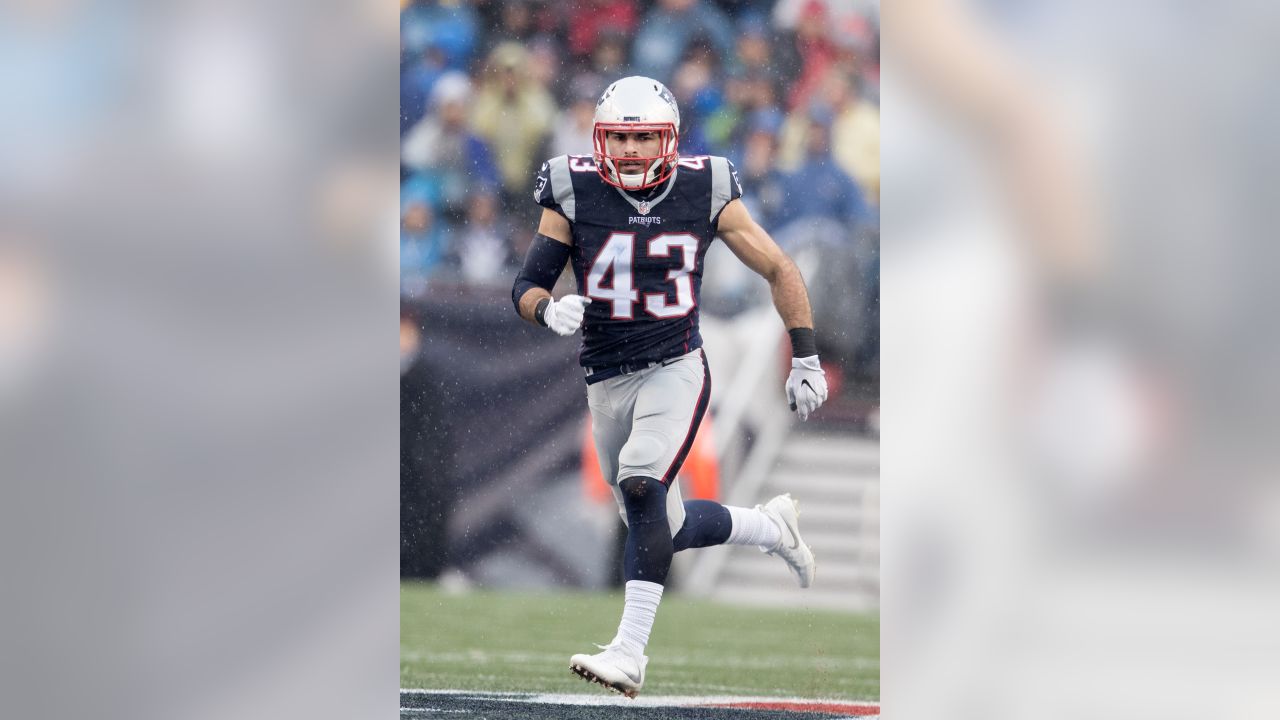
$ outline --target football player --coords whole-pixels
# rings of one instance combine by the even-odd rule
[[[809,299],[800,271],[747,212],[734,168],[724,157],[678,155],[680,115],[670,90],[653,79],[633,75],[609,85],[595,107],[592,156],[558,156],[543,164],[534,184],[534,200],[544,208],[537,233],[513,288],[513,301],[521,317],[565,337],[583,329],[580,363],[584,369],[594,437],[603,476],[609,481],[628,530],[624,554],[625,604],[616,636],[596,654],[576,654],[569,660],[574,673],[634,698],[641,688],[648,659],[644,654],[674,551],[724,544],[754,545],[785,560],[803,588],[811,584],[815,570],[814,556],[799,534],[797,504],[786,494],[753,508],[730,507],[702,499],[683,503],[675,477],[690,448],[709,402],[711,381],[697,322],[704,254],[717,234],[741,261],[768,281],[775,306],[789,333],[794,358],[785,390],[791,409],[804,421],[827,399],[827,384],[817,356]],[[579,293],[555,299],[550,292],[567,262],[571,262]]]

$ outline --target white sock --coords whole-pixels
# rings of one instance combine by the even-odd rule
[[[632,580],[625,583],[625,605],[616,638],[627,649],[639,655],[644,653],[664,589],[664,585],[642,580]]]
[[[729,537],[724,544],[741,545],[758,545],[766,549],[774,547],[781,539],[781,531],[771,518],[762,511],[754,508],[746,508],[731,506],[725,506],[731,517],[731,528]]]

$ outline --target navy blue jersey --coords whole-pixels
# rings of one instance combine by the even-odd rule
[[[590,156],[559,156],[544,163],[537,176],[534,194],[537,203],[564,216],[570,222],[573,244],[570,258],[580,294],[592,299],[585,312],[580,362],[584,367],[601,368],[620,364],[664,360],[701,347],[698,310],[704,258],[724,206],[743,194],[732,164],[721,156],[682,157],[672,179],[647,194],[629,193],[602,181]]]

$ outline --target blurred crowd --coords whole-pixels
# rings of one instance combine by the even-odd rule
[[[822,257],[806,271],[811,287],[830,301],[814,311],[854,323],[840,355],[868,354],[878,291],[879,111],[879,0],[401,0],[401,288],[406,300],[421,296],[434,282],[508,285],[532,237],[539,210],[530,199],[532,176],[545,159],[561,154],[590,154],[594,104],[609,82],[634,73],[655,77],[673,90],[682,112],[680,153],[724,155],[737,166],[752,215],[793,255],[810,246]],[[704,308],[727,315],[768,298],[731,271],[704,278]]]

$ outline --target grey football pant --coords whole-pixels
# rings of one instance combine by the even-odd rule
[[[594,440],[603,478],[610,484],[621,515],[626,523],[625,505],[618,485],[623,480],[636,476],[655,478],[668,486],[667,513],[672,537],[683,527],[685,511],[676,476],[690,449],[709,402],[711,381],[703,352],[699,349],[643,370],[610,378],[587,386]]]

